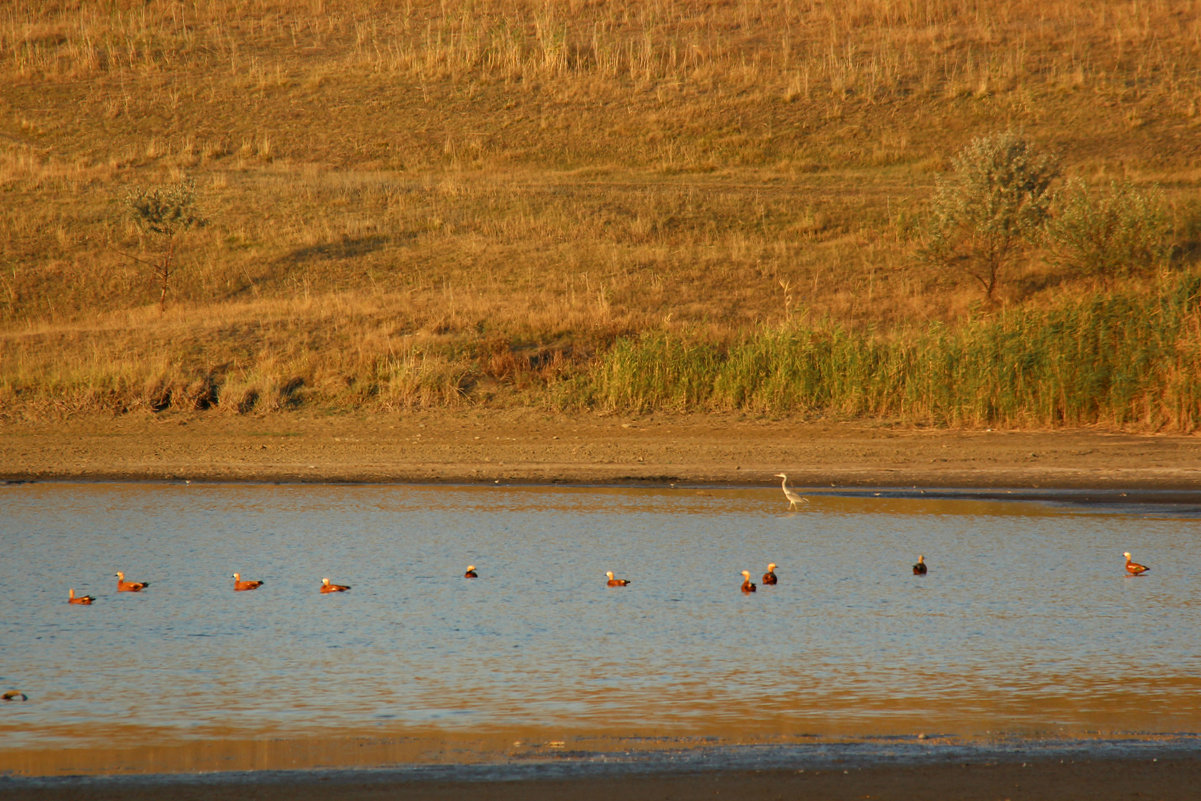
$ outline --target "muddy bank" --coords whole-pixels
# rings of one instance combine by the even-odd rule
[[[180,800],[211,801],[249,797],[265,801],[300,801],[336,797],[345,801],[403,798],[413,801],[466,797],[495,801],[573,798],[588,801],[618,797],[632,801],[726,797],[767,798],[801,798],[824,801],[872,798],[882,801],[992,801],[1002,799],[1033,801],[1107,801],[1152,798],[1162,801],[1193,799],[1201,779],[1201,760],[1179,755],[1159,757],[974,762],[810,768],[568,776],[491,780],[398,778],[385,773],[286,774],[254,778],[189,776],[153,778],[142,781],[81,782],[68,779],[38,786],[0,781],[0,798],[30,801],[64,801],[83,797],[97,801],[171,798]]]
[[[277,415],[257,418],[213,415],[85,417],[50,423],[7,423],[0,426],[0,478],[11,480],[128,480],[434,482],[706,483],[739,485],[774,484],[776,472],[787,472],[793,485],[816,488],[887,487],[1141,489],[1201,491],[1201,437],[1137,435],[1088,430],[1021,432],[920,430],[877,426],[701,416],[629,418],[472,410],[383,416]]]

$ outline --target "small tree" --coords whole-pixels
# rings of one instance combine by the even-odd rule
[[[935,190],[924,252],[927,258],[941,265],[963,269],[981,285],[990,300],[1003,269],[1020,251],[1022,247],[1036,238],[1046,217],[1050,199],[1048,188],[1059,173],[1056,159],[1050,155],[1038,153],[1030,143],[1013,133],[975,139],[954,158],[951,176],[939,179]]]
[[[1054,262],[1083,274],[1097,278],[1104,284],[1116,277],[1147,272],[1167,259],[1170,249],[1168,238],[1170,225],[1161,192],[1156,187],[1143,193],[1128,182],[1111,181],[1107,188],[1091,188],[1081,179],[1072,179],[1054,197],[1051,216],[1046,225],[1048,248]]]
[[[149,189],[143,188],[130,190],[125,196],[124,201],[135,223],[143,233],[153,234],[161,239],[161,251],[156,262],[149,262],[154,269],[160,285],[160,311],[165,311],[177,235],[185,230],[202,225],[204,221],[197,210],[195,202],[195,186],[193,181],[185,179],[174,185]]]

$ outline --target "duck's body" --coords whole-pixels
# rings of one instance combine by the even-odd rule
[[[1126,561],[1125,567],[1128,574],[1137,576],[1147,572],[1150,568],[1144,565],[1132,561],[1130,552],[1124,553]]]
[[[320,592],[325,593],[345,592],[349,590],[350,586],[346,585],[332,584],[329,578],[323,578]]]
[[[234,591],[248,591],[257,589],[263,585],[263,581],[259,580],[242,580],[239,573],[233,573],[234,585]]]
[[[780,474],[774,474],[778,477],[782,478],[782,489],[784,494],[790,505],[790,510],[796,510],[799,505],[808,504],[808,500],[787,487],[787,475],[782,473]]]
[[[923,575],[927,574],[928,570],[926,563],[924,561],[924,556],[919,554],[918,561],[913,566],[913,571],[914,575]]]
[[[765,585],[777,585],[777,577],[774,571],[777,566],[775,563],[768,563],[767,571],[762,578],[762,583]]]
[[[744,581],[741,586],[742,592],[746,593],[757,592],[757,586],[751,580],[749,571],[744,570],[741,573],[744,578]]]
[[[607,580],[607,586],[616,587],[626,586],[630,584],[630,580],[614,578],[614,574],[611,570],[606,572]]]
[[[470,579],[479,578],[477,573],[474,565],[469,565],[463,577]]]
[[[77,597],[73,588],[69,588],[69,597],[68,599],[70,604],[83,605],[90,605],[96,600],[92,595],[86,595]]]
[[[115,574],[118,579],[117,588],[118,592],[140,592],[149,586],[149,582],[131,582],[125,581],[123,572],[119,571]]]
[[[29,699],[26,694],[18,690],[5,691],[1,697],[5,701],[25,701]]]

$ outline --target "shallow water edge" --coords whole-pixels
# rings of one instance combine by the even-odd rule
[[[398,479],[390,477],[363,478],[311,477],[167,478],[98,475],[61,478],[23,477],[0,478],[0,487],[33,484],[54,486],[114,484],[118,485],[277,486],[299,486],[318,485],[339,486],[499,488],[654,489],[704,492],[772,487],[771,481],[696,480],[655,477],[631,477],[624,479],[577,478],[548,480],[536,477],[517,477],[484,481],[450,478]],[[847,486],[821,486],[790,483],[790,489],[811,497],[1002,501],[1029,502],[1120,508],[1125,506],[1138,507],[1145,513],[1149,507],[1161,506],[1177,515],[1182,507],[1201,506],[1201,487],[1155,486],[1107,487],[992,485],[878,484]]]
[[[348,781],[380,786],[429,782],[505,782],[564,779],[609,779],[711,772],[824,771],[906,766],[1021,764],[1044,762],[1107,762],[1127,760],[1201,763],[1201,734],[1154,734],[1146,732],[1129,736],[1063,739],[920,737],[790,738],[752,744],[721,743],[718,738],[580,737],[568,741],[514,742],[506,746],[494,737],[466,738],[453,744],[407,738],[388,742],[359,738],[295,741],[207,743],[180,748],[172,760],[172,749],[161,749],[153,761],[140,752],[135,759],[140,769],[125,773],[116,751],[82,748],[74,760],[62,761],[63,753],[34,756],[21,768],[9,762],[0,772],[0,798],[33,788],[117,788],[163,790],[172,785],[254,788]],[[259,758],[275,749],[287,749],[287,759],[272,761],[273,767],[255,768],[241,762],[253,749]],[[50,771],[39,770],[36,763],[47,756],[54,765]]]

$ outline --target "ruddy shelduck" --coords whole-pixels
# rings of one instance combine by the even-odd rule
[[[746,593],[757,592],[757,586],[751,581],[750,572],[744,569],[740,574],[744,577],[744,581],[741,586],[742,592]]]
[[[351,587],[347,585],[331,584],[329,578],[323,578],[320,592],[325,593],[343,592],[348,591]]]
[[[913,566],[913,575],[923,575],[927,574],[928,570],[926,563],[924,561],[924,556],[919,554],[918,561]]]
[[[630,584],[630,580],[614,578],[614,573],[611,571],[607,571],[606,574],[608,580],[606,585],[611,587],[626,586]]]
[[[234,591],[248,591],[256,589],[263,585],[263,581],[259,580],[241,580],[240,573],[234,573],[232,576],[234,580]]]
[[[1126,560],[1125,567],[1128,574],[1137,576],[1147,572],[1150,568],[1144,565],[1132,561],[1130,552],[1125,552],[1124,555]]]
[[[778,581],[777,577],[774,571],[777,566],[775,563],[770,563],[767,567],[767,571],[762,578],[762,583],[765,585],[776,585]]]
[[[478,577],[475,566],[473,565],[469,565],[463,577],[471,579]]]
[[[118,592],[139,592],[149,586],[149,582],[129,582],[125,581],[123,572],[119,571],[115,574],[118,579],[117,588]]]
[[[92,595],[86,595],[77,597],[73,588],[70,588],[68,599],[70,604],[83,605],[90,605],[96,600]]]

